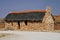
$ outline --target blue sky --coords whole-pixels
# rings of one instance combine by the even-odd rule
[[[46,8],[46,6],[50,6],[52,9],[52,14],[55,15],[60,15],[60,0],[0,0],[0,18],[4,18],[9,12],[18,11],[18,12],[26,10],[41,10],[41,9],[45,10]]]

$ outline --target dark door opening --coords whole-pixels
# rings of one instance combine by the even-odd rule
[[[25,25],[27,25],[27,19],[25,22]]]
[[[18,26],[20,30],[20,21],[18,21]]]

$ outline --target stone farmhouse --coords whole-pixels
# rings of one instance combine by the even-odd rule
[[[52,14],[51,13],[51,9],[49,7],[45,10],[32,10],[21,12],[12,12],[7,15],[4,20],[5,20],[5,29],[14,30],[18,30],[31,31],[54,31],[54,19]]]

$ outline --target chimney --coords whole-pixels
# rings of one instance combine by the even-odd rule
[[[46,9],[46,14],[51,13],[51,7],[47,6]]]

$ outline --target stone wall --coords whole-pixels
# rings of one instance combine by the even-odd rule
[[[54,21],[51,14],[49,12],[47,15],[46,13],[43,20],[43,24],[44,28],[42,28],[46,30],[44,31],[54,31]]]
[[[21,30],[33,31],[41,31],[42,29],[42,23],[40,22],[27,22],[27,24],[26,26],[24,21],[22,22],[20,22],[20,26]]]
[[[17,30],[18,28],[18,23],[16,22],[5,22],[5,29],[8,30]]]
[[[13,22],[13,26],[12,24],[13,27],[11,27],[15,30],[19,29],[18,24],[17,22]]]
[[[54,21],[51,13],[51,9],[52,8],[48,7],[46,9],[45,17],[44,15],[43,22],[42,21],[43,25],[43,29],[46,29],[43,31],[54,31]]]
[[[40,22],[27,22],[27,26],[23,20],[21,23],[20,21],[20,30],[29,31],[42,31],[42,23]],[[9,29],[18,30],[19,28],[18,23],[16,22],[9,22],[11,23],[5,22],[5,29]]]
[[[10,29],[12,26],[11,21],[10,23],[6,22],[5,23],[5,29]]]

